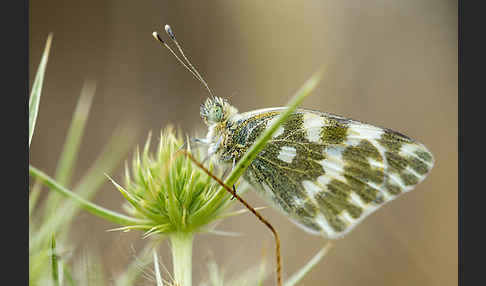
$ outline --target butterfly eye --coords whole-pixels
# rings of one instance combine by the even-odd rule
[[[210,113],[209,120],[213,121],[214,122],[219,122],[221,121],[223,116],[222,107],[219,105],[214,105]]]
[[[201,116],[207,124],[210,124],[219,123],[223,121],[225,117],[225,112],[223,106],[224,102],[223,101],[218,99],[208,98],[205,103],[202,106],[201,104],[200,113]],[[220,101],[222,102],[218,102],[218,100]]]

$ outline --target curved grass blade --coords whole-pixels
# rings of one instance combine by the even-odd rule
[[[89,114],[93,97],[96,89],[96,84],[90,81],[86,81],[83,86],[77,105],[72,118],[71,123],[56,170],[54,178],[62,185],[67,186],[70,182],[74,165],[78,156],[80,144],[82,139],[86,124]]]
[[[117,166],[121,159],[129,150],[135,138],[134,133],[129,129],[120,128],[115,130],[110,140],[105,146],[101,153],[74,189],[73,192],[80,196],[85,200],[91,199],[106,180],[103,172],[111,172]],[[71,226],[69,222],[80,210],[81,205],[71,200],[67,200],[61,207],[49,208],[48,204],[44,205],[44,211],[46,219],[42,230],[35,235],[34,240],[44,240],[49,233],[58,232],[59,228],[63,231],[59,235],[67,234]],[[57,213],[62,213],[62,216],[54,215]],[[58,195],[56,192],[54,195]]]
[[[84,84],[73,115],[71,122],[57,166],[54,178],[58,183],[64,186],[68,186],[70,184],[72,175],[79,151],[80,144],[82,140],[83,135],[90,110],[92,101],[96,87],[96,85],[92,82],[87,81]],[[50,212],[56,212],[61,197],[58,193],[50,193],[45,203],[44,209]],[[46,212],[46,217],[50,217],[49,216]]]
[[[66,196],[85,210],[97,216],[112,222],[122,225],[135,225],[146,224],[146,221],[124,215],[107,209],[88,201],[79,195],[62,186],[50,177],[41,171],[31,165],[30,164],[29,169],[30,175],[40,179],[44,185]],[[41,239],[51,232],[52,227],[45,227],[30,241],[29,248],[29,252],[34,249],[37,249],[43,240]],[[57,225],[58,224],[63,222],[59,220],[56,220]]]
[[[35,127],[36,120],[37,118],[40,100],[44,77],[50,49],[53,36],[51,32],[48,36],[43,54],[35,77],[30,96],[29,101],[29,149],[30,146]]]

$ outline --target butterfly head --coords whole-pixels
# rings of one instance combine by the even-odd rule
[[[223,123],[231,116],[238,112],[236,108],[229,104],[226,100],[219,97],[208,97],[205,103],[201,105],[200,110],[200,115],[204,121],[208,126],[215,124],[219,124]]]

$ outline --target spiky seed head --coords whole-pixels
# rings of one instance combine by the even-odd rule
[[[175,133],[172,127],[167,127],[161,132],[159,146],[155,152],[150,152],[151,140],[150,134],[142,152],[136,151],[133,158],[131,170],[126,165],[125,180],[124,188],[113,182],[117,188],[127,200],[125,208],[131,215],[145,220],[149,223],[124,227],[123,230],[138,229],[146,231],[146,235],[155,234],[192,233],[209,229],[209,224],[220,217],[222,212],[231,204],[230,196],[216,184],[206,174],[183,155],[173,157],[184,142],[179,132]],[[191,152],[197,160],[202,161],[205,155],[200,152]],[[210,165],[210,169],[217,177],[222,175]],[[191,151],[188,146],[186,151]]]

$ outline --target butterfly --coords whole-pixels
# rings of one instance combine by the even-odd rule
[[[278,129],[246,170],[243,177],[260,195],[299,226],[310,233],[322,235],[330,239],[336,239],[346,234],[370,214],[386,203],[411,190],[427,176],[434,164],[434,157],[424,145],[398,132],[325,112],[303,109],[297,109]],[[207,137],[198,141],[208,145],[208,153],[222,163],[230,163],[234,166],[260,135],[274,122],[285,107],[269,108],[241,113],[226,100],[219,97],[210,96],[201,106],[200,115],[208,127]]]
[[[306,231],[333,239],[339,238],[348,233],[365,218],[386,203],[411,190],[427,176],[434,164],[434,158],[431,152],[422,144],[398,132],[329,113],[305,109],[296,109],[278,129],[243,174],[243,178],[265,199]],[[166,47],[188,71],[206,87],[210,95],[200,108],[200,115],[208,127],[208,132],[205,138],[196,140],[208,147],[208,154],[222,163],[235,165],[256,140],[278,117],[286,107],[269,108],[241,113],[225,99],[213,95],[206,82],[185,55],[169,25],[165,25],[165,31],[177,47],[185,62],[154,32],[153,37]]]

